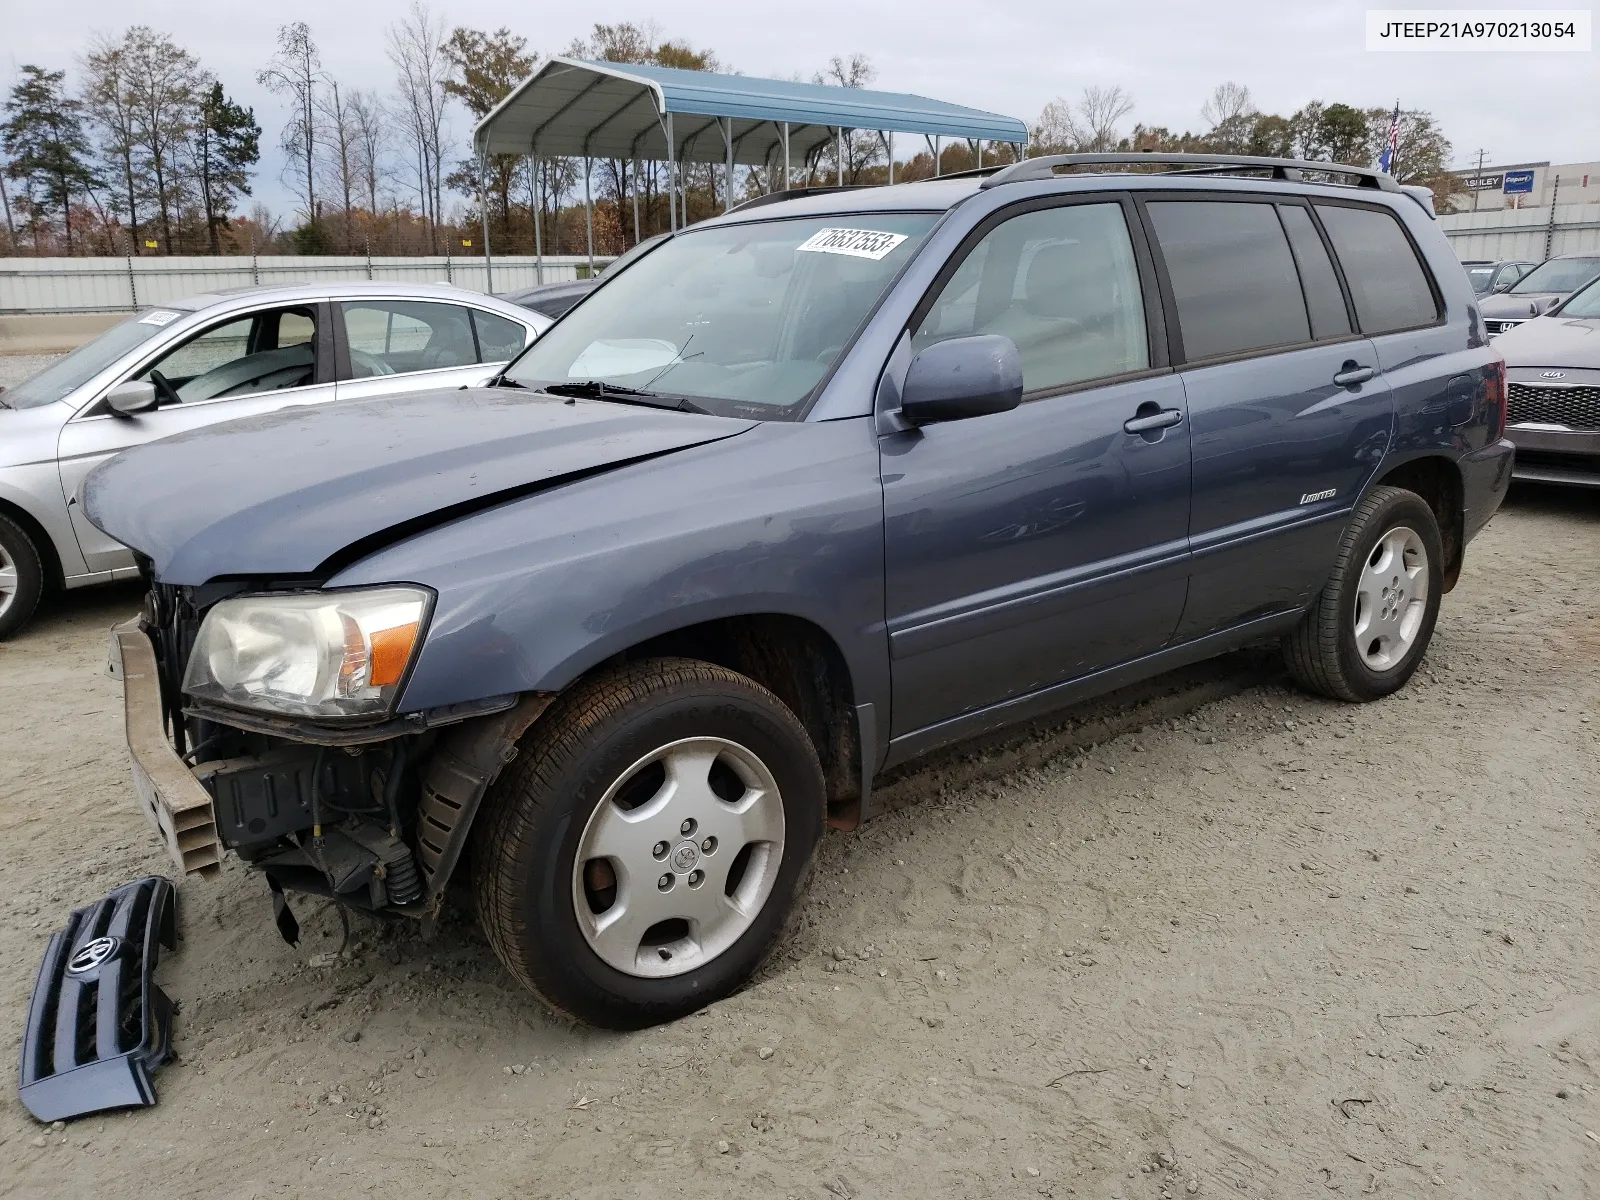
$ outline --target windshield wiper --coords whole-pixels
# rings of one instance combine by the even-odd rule
[[[526,390],[524,385],[502,372],[490,378],[483,386],[487,387],[508,387]]]
[[[541,389],[548,394],[590,399],[597,399],[704,414],[709,411],[686,398],[606,383],[600,380],[587,380],[580,382],[560,382],[544,384]]]

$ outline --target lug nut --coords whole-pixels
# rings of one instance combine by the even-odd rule
[[[697,827],[697,822],[691,818],[683,821],[680,827],[681,834],[686,837],[692,836]]]
[[[687,880],[690,887],[698,887],[704,879],[703,871],[695,870],[690,873]]]
[[[660,876],[658,880],[658,889],[664,892],[669,891],[673,885],[674,877],[671,873],[665,873]]]
[[[717,839],[713,836],[708,836],[701,844],[701,849],[703,853],[709,854],[715,851],[717,844]]]
[[[666,841],[658,841],[654,846],[652,850],[653,857],[657,859],[664,859],[668,853],[670,848]]]

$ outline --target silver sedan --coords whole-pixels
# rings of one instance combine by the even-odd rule
[[[86,521],[74,499],[81,480],[96,464],[129,447],[216,423],[292,406],[483,383],[551,322],[547,316],[489,297],[442,285],[325,284],[264,287],[200,296],[137,313],[24,382],[0,393],[0,640],[22,627],[45,592],[106,582],[138,574],[132,553]]]

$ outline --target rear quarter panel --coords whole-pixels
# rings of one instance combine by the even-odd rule
[[[833,637],[850,669],[856,703],[877,702],[887,716],[888,666],[883,594],[883,512],[877,446],[869,418],[816,423],[764,423],[741,435],[605,473],[433,529],[367,557],[328,582],[330,587],[404,581],[425,584],[439,593],[432,625],[399,707],[411,711],[514,692],[560,690],[589,668],[641,641],[704,621],[752,613],[782,613],[811,621]]]

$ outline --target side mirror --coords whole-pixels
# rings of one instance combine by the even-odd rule
[[[106,396],[107,406],[114,416],[129,417],[158,408],[160,400],[155,384],[147,381],[128,381],[113,388]]]
[[[1023,375],[1018,351],[1012,339],[998,335],[974,335],[937,342],[922,349],[910,363],[902,390],[901,414],[908,423],[919,425],[974,417],[1013,409],[1020,403],[1023,391]]]

